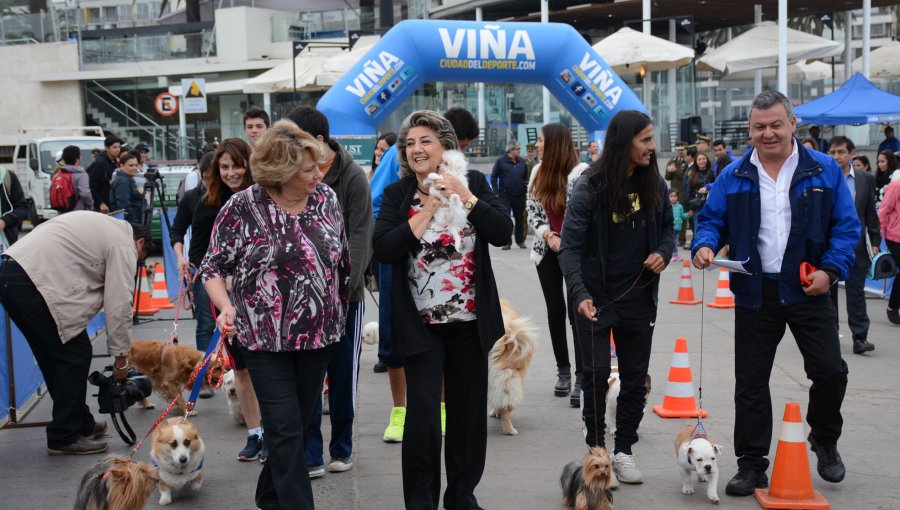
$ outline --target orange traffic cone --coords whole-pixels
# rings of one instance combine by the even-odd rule
[[[151,289],[145,267],[140,267],[141,289],[140,295],[135,297],[133,304],[133,311],[139,315],[153,315],[159,312],[159,309],[152,306],[151,303]]]
[[[734,296],[729,287],[729,271],[722,267],[717,285],[715,301],[706,305],[714,308],[726,309],[735,307]]]
[[[663,418],[677,418],[706,417],[708,413],[698,408],[694,394],[686,338],[681,337],[676,339],[676,342],[662,406],[656,405],[652,407],[654,412]]]
[[[768,489],[756,489],[756,497],[763,509],[829,509],[830,505],[821,494],[813,489],[811,474],[806,448],[806,442],[799,403],[787,402],[785,409],[781,432],[776,454],[771,483]]]
[[[683,268],[681,278],[681,282],[676,299],[670,301],[671,304],[692,305],[701,304],[700,300],[695,299],[694,291],[692,285],[692,279],[690,265],[689,261],[685,260],[683,264]]]
[[[163,265],[157,262],[154,272],[154,278],[150,304],[150,306],[162,309],[172,309],[174,307],[169,300]]]

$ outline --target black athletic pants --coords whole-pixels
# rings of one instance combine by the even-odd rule
[[[617,404],[615,452],[632,453],[631,448],[638,440],[637,429],[643,417],[646,376],[648,372],[653,332],[656,320],[657,308],[649,295],[643,298],[619,302],[604,308],[600,313],[597,322],[591,322],[578,314],[576,321],[582,356],[582,413],[588,446],[605,446],[605,399],[610,371],[610,330],[615,337],[621,388]]]

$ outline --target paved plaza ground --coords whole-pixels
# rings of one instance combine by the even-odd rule
[[[555,368],[537,274],[526,250],[492,251],[492,260],[500,292],[521,314],[532,317],[539,328],[539,349],[527,379],[524,405],[512,414],[519,436],[503,436],[498,420],[490,419],[486,472],[476,494],[482,507],[492,510],[554,510],[562,508],[558,479],[562,466],[585,452],[578,409],[569,408],[568,399],[554,397]],[[847,326],[843,325],[842,351],[851,371],[844,407],[844,434],[838,446],[849,471],[842,484],[829,484],[813,474],[814,483],[835,509],[900,509],[900,488],[897,464],[900,448],[894,436],[900,419],[900,329],[887,322],[884,300],[871,299],[867,301],[872,324],[869,336],[877,350],[864,356],[853,355]],[[720,507],[742,509],[759,508],[754,498],[733,498],[724,494],[725,483],[736,471],[732,439],[733,411],[733,311],[667,303],[676,296],[681,268],[675,263],[663,273],[650,369],[653,380],[652,405],[661,403],[676,336],[687,337],[695,386],[699,383],[701,308],[705,324],[703,344],[703,405],[711,413],[705,424],[710,435],[726,449],[719,462],[722,473],[719,485]],[[400,469],[401,444],[386,444],[381,439],[391,407],[387,376],[371,371],[376,359],[375,347],[363,346],[352,470],[313,480],[317,509],[395,510],[403,508]],[[1,509],[46,509],[71,508],[81,475],[98,457],[48,457],[43,428],[0,430],[0,479]],[[206,445],[206,474],[202,491],[177,497],[170,508],[241,510],[254,508],[253,497],[260,464],[237,462],[245,431],[230,420],[223,394],[200,402],[196,419]],[[616,509],[694,509],[708,506],[702,490],[691,496],[682,495],[674,457],[673,438],[688,420],[663,420],[647,410],[633,451],[646,480],[642,486],[623,486],[615,492]],[[799,400],[805,415],[808,386],[797,347],[789,333],[780,347],[771,379],[775,420],[774,452],[785,402]],[[171,319],[136,325],[132,338],[166,341],[173,325]],[[128,418],[141,437],[156,418],[158,411],[128,410]],[[45,396],[24,420],[47,420],[50,412],[50,398]],[[192,346],[194,321],[183,319],[178,330],[182,343]],[[129,450],[113,432],[107,439],[111,453],[126,454]],[[717,272],[705,276],[705,298],[710,302],[715,295]],[[365,320],[377,318],[376,304],[367,297]],[[95,341],[95,354],[106,353],[104,336]],[[694,271],[694,288],[700,296],[701,273]],[[146,508],[157,508],[158,493],[154,492]],[[109,363],[109,358],[96,358],[94,369]],[[136,457],[148,461],[148,445]],[[841,291],[842,317],[846,317]]]

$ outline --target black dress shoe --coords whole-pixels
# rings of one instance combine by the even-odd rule
[[[571,376],[570,369],[566,369],[564,370],[560,370],[558,374],[558,378],[554,388],[554,395],[558,397],[564,397],[570,395],[571,385]]]
[[[524,242],[520,243],[517,243],[517,246],[521,249],[526,249],[527,247]]]
[[[386,365],[380,360],[374,365],[373,370],[376,373],[383,373],[387,372],[388,369]]]
[[[887,316],[890,322],[896,325],[900,325],[900,310],[891,310],[889,307],[887,310]]]
[[[835,445],[827,446],[820,445],[811,435],[809,438],[811,449],[816,455],[818,459],[817,466],[817,470],[821,478],[829,482],[836,483],[842,481],[846,473],[845,467]]]
[[[747,469],[739,469],[738,473],[730,480],[726,486],[726,494],[734,496],[746,496],[753,495],[757,488],[768,488],[768,479],[766,473]]]
[[[501,250],[509,250],[511,249],[511,245],[507,245],[503,247],[502,246]]]
[[[864,339],[855,339],[853,342],[853,352],[856,354],[862,354],[866,352],[873,351],[875,348],[873,344]]]

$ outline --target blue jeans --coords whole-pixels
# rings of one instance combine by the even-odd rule
[[[205,352],[211,340],[215,327],[215,322],[212,315],[210,299],[200,278],[197,278],[193,286],[194,300],[194,312],[196,319],[196,348],[202,352]]]
[[[331,459],[345,459],[352,456],[352,428],[355,411],[356,396],[361,348],[361,324],[364,312],[364,301],[350,302],[345,328],[345,332],[337,346],[327,368],[329,387],[328,395],[332,430],[329,451]],[[318,398],[306,432],[306,462],[309,467],[323,465],[323,437],[321,432],[322,410],[322,399]]]

